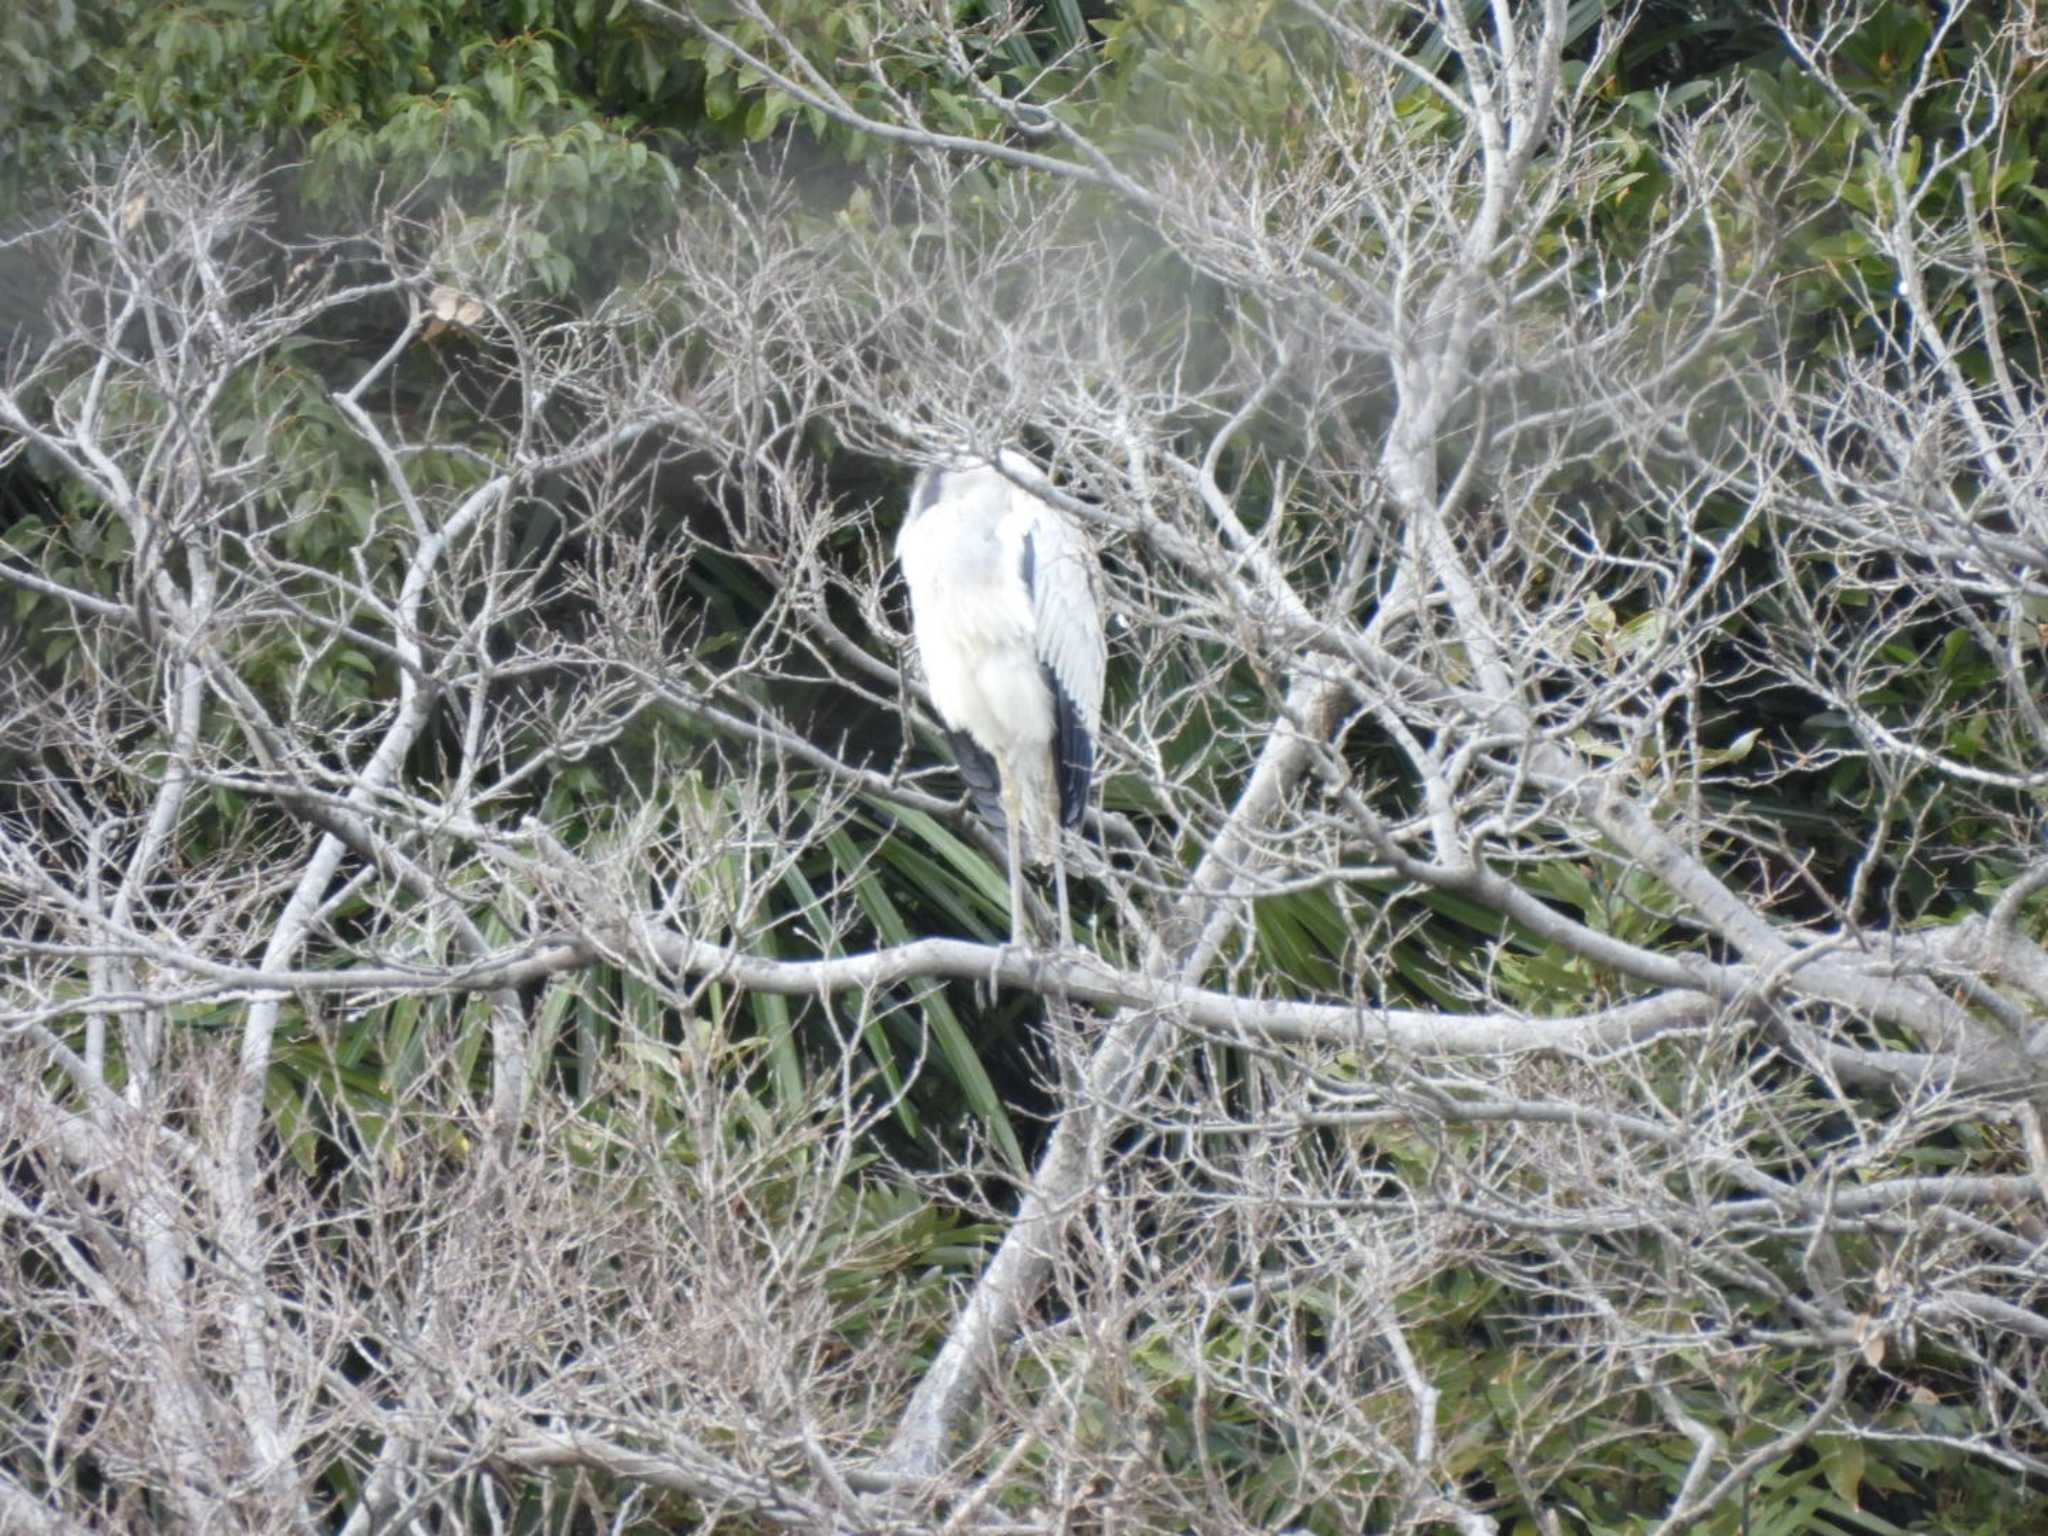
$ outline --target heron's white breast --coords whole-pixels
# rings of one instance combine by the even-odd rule
[[[1001,757],[1050,744],[1054,729],[1052,701],[1037,656],[1033,614],[1017,557],[997,536],[996,520],[941,505],[923,513],[898,547],[901,564],[912,597],[914,633],[934,703],[950,728],[966,731],[985,749]]]

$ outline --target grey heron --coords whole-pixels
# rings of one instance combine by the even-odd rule
[[[1048,484],[1035,463],[1005,449],[994,460],[962,460],[925,469],[916,479],[896,551],[910,594],[915,642],[932,695],[961,771],[982,814],[1005,825],[1008,841],[1012,941],[1024,939],[1022,862],[1054,865],[1062,946],[1070,934],[1059,828],[1077,823],[1087,802],[1099,727],[1106,653],[1099,598],[1100,574],[1094,551],[1082,531],[1031,486]]]

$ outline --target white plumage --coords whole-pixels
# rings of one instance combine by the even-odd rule
[[[911,596],[914,635],[934,703],[951,734],[956,757],[981,810],[1009,829],[1013,938],[1023,935],[1020,860],[1055,865],[1065,942],[1064,868],[1059,856],[1059,826],[1077,823],[1086,804],[1100,718],[1105,659],[1097,560],[1083,533],[1028,485],[1046,483],[1035,464],[1005,449],[995,464],[980,460],[927,469],[918,477],[896,550]]]

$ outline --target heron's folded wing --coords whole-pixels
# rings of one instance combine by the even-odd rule
[[[1078,821],[1086,804],[1100,721],[1106,652],[1100,605],[1101,576],[1095,553],[1084,534],[1057,509],[1028,491],[1013,487],[1013,514],[1020,526],[1021,572],[1030,596],[1037,653],[1055,705],[1054,751],[1062,822],[1069,826]]]

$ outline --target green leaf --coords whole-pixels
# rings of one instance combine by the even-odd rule
[[[951,1007],[942,986],[933,986],[920,996],[919,1007],[932,1042],[972,1110],[1014,1168],[1025,1167],[1021,1149],[1006,1109],[996,1092],[979,1055]],[[860,856],[849,833],[840,828],[825,840],[841,871],[863,870],[851,883],[856,900],[885,945],[898,946],[911,942],[914,936],[882,881]],[[872,1047],[881,1031],[872,1025],[868,1033]]]
[[[1046,0],[1045,10],[1060,52],[1064,53],[1084,47],[1087,42],[1088,33],[1078,0]]]
[[[508,60],[501,57],[492,62],[484,71],[484,83],[486,90],[506,119],[517,118],[520,87],[519,76]]]
[[[1817,1443],[1819,1462],[1828,1484],[1838,1499],[1852,1510],[1860,1508],[1860,1488],[1863,1481],[1866,1456],[1861,1443],[1852,1437],[1826,1437]]]

